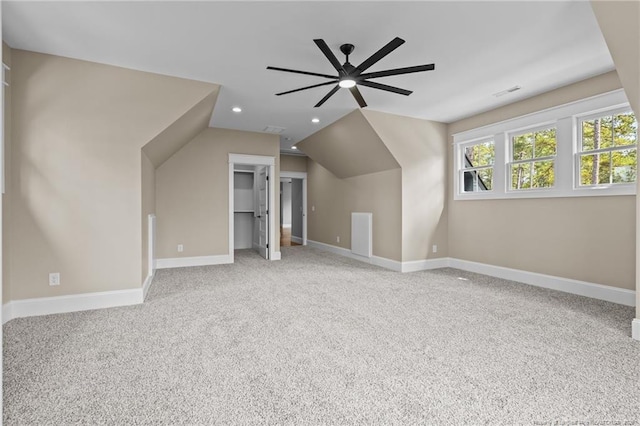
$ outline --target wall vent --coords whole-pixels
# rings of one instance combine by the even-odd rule
[[[280,134],[286,129],[281,127],[269,125],[270,126],[265,127],[263,131],[267,133],[276,134]]]

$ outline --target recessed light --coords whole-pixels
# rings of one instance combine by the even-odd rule
[[[233,107],[232,110],[233,112],[238,113],[242,112],[242,108],[241,108],[237,106],[235,107]]]
[[[355,86],[356,86],[356,81],[352,79],[347,78],[340,80],[339,83],[338,83],[341,88],[351,88]]]
[[[291,148],[292,150],[296,150],[299,149],[295,146],[292,146]]]
[[[310,121],[313,123],[318,123],[320,122],[319,118],[314,118]]]

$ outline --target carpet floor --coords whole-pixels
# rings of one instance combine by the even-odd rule
[[[287,424],[638,424],[640,420],[640,342],[629,339],[633,308],[450,269],[400,274],[307,247],[284,247],[282,261],[268,263],[249,250],[236,252],[236,264],[159,271],[144,305],[11,320],[4,327],[4,425],[119,424]]]

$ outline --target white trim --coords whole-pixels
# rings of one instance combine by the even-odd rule
[[[373,255],[369,258],[361,256],[355,255],[355,259],[378,266],[383,268],[392,270],[398,272],[402,272],[402,262],[390,259],[377,256],[373,256]]]
[[[303,239],[301,237],[295,236],[291,236],[291,242],[298,243],[296,244],[301,244],[303,243]]]
[[[271,156],[251,155],[228,153],[229,169],[229,181],[228,200],[229,210],[228,249],[228,258],[230,261],[224,263],[234,263],[234,170],[236,164],[259,165],[263,165],[268,166],[268,200],[269,222],[268,226],[269,234],[268,242],[269,246],[268,251],[268,258],[271,260],[276,260],[275,242],[277,238],[276,229],[277,231],[275,217],[276,219],[275,208],[276,188],[275,183],[276,179],[275,166],[275,157]]]
[[[8,303],[2,305],[2,324],[4,324],[15,317],[13,317],[12,306],[12,302],[8,302]]]
[[[527,198],[543,198],[597,196],[636,195],[636,184],[619,184],[607,186],[579,186],[575,178],[580,174],[576,171],[577,157],[577,123],[579,118],[599,111],[604,112],[618,108],[629,109],[628,100],[623,90],[619,89],[614,91],[554,107],[462,132],[453,135],[454,152],[452,157],[453,169],[453,201],[465,200]],[[554,186],[550,188],[512,190],[509,185],[511,160],[509,154],[511,136],[543,127],[556,127],[557,149],[554,164],[555,178]],[[493,175],[494,182],[491,191],[462,192],[461,172],[464,167],[462,153],[463,146],[473,143],[478,143],[489,139],[494,139],[495,157]]]
[[[279,251],[273,253],[273,258],[272,256],[271,260],[281,260],[281,252]]]
[[[458,259],[451,258],[449,267],[464,270],[531,285],[560,291],[611,302],[629,306],[635,306],[635,291],[604,285],[560,277],[514,269]]]
[[[147,294],[155,276],[155,270],[153,270],[153,272],[147,276],[144,282],[142,287],[143,291],[143,301],[146,300]]]
[[[541,287],[624,305],[629,306],[636,306],[636,291],[560,277],[514,269],[453,258],[440,258],[401,262],[385,258],[374,256],[370,259],[353,254],[349,250],[339,247],[315,241],[309,240],[309,246],[368,263],[403,273],[448,267],[531,285]],[[634,325],[640,334],[640,325]],[[640,319],[634,320],[640,322]]]
[[[484,138],[488,138],[497,133],[509,132],[546,122],[549,123],[557,121],[559,118],[576,116],[586,114],[600,110],[612,108],[619,106],[628,105],[629,102],[623,89],[618,89],[613,91],[597,95],[565,104],[552,107],[517,117],[501,121],[484,126],[453,134],[454,144]]]
[[[409,272],[413,272],[427,270],[437,269],[442,268],[449,267],[450,262],[450,258],[446,257],[441,258],[437,258],[420,260],[402,262],[402,268],[401,272],[405,273]]]
[[[233,258],[226,254],[224,255],[202,256],[190,257],[168,258],[156,259],[156,269],[162,269],[182,267],[203,266],[233,263]]]
[[[637,318],[632,321],[632,338],[640,341],[640,319],[638,318]]]
[[[155,259],[155,251],[156,229],[156,218],[155,214],[149,214],[148,217],[148,275],[154,275],[155,271],[156,264]],[[146,291],[145,294],[146,297]]]
[[[403,262],[374,255],[370,258],[352,253],[350,250],[343,248],[311,240],[307,240],[309,246],[363,262],[398,272],[410,272],[447,267],[449,263],[448,258],[442,258]]]
[[[134,289],[89,293],[63,296],[49,297],[27,299],[12,301],[3,306],[3,323],[15,318],[36,316],[83,311],[123,306],[135,305],[143,303],[143,288]]]
[[[292,236],[292,241],[296,242],[303,245],[307,245],[307,172],[296,172],[280,171],[280,178],[287,178],[302,179],[302,198],[303,198],[302,202],[303,210],[302,214],[303,218],[302,229],[302,241],[294,241]]]

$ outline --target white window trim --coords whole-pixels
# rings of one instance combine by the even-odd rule
[[[547,192],[553,190],[556,186],[556,180],[554,180],[554,185],[551,187],[534,188],[512,189],[512,174],[510,169],[513,164],[525,164],[552,160],[554,163],[554,177],[555,175],[555,166],[557,162],[557,122],[554,121],[549,123],[545,123],[531,127],[511,132],[508,133],[506,139],[506,148],[505,146],[507,161],[505,166],[506,178],[506,187],[505,189],[508,194],[535,191]],[[512,141],[513,138],[524,134],[533,133],[540,131],[548,130],[553,128],[556,132],[556,156],[539,157],[537,158],[533,157],[525,160],[513,160],[512,155],[513,146]],[[532,155],[536,154],[532,151]],[[534,144],[534,151],[535,149],[535,142]]]
[[[576,116],[576,128],[577,136],[575,140],[574,173],[574,190],[605,190],[609,191],[619,187],[628,189],[633,188],[635,195],[636,182],[625,184],[618,183],[612,184],[580,185],[580,158],[582,154],[593,154],[616,151],[630,148],[634,148],[638,149],[638,144],[625,146],[605,148],[597,150],[585,151],[581,151],[582,131],[582,127],[581,122],[609,115],[613,115],[622,113],[632,111],[631,107],[627,105],[622,107],[616,107],[605,109],[595,112]]]
[[[495,182],[495,155],[494,158],[494,163],[490,165],[468,168],[464,168],[464,151],[466,147],[490,142],[494,144],[494,153],[495,151],[495,141],[492,137],[469,141],[460,144],[456,153],[459,157],[457,164],[462,165],[456,172],[455,184],[458,192],[465,194],[473,194],[477,192],[464,192],[464,172],[477,171],[481,169],[491,168],[494,169],[494,182],[492,182],[492,189],[484,191],[477,191],[480,192],[492,192]]]
[[[575,169],[578,143],[577,122],[583,117],[617,109],[630,109],[629,104],[623,89],[614,91],[577,101],[463,132],[453,134],[454,153],[453,158],[454,200],[529,198],[540,198],[592,196],[636,195],[636,184],[618,184],[605,187],[582,187],[577,185]],[[554,169],[555,177],[555,187],[549,188],[518,190],[509,190],[509,144],[511,135],[517,135],[519,131],[525,133],[531,129],[541,128],[555,126],[556,130],[557,150]],[[493,138],[495,146],[495,155],[492,191],[464,192],[461,186],[460,178],[462,146],[485,141]]]

